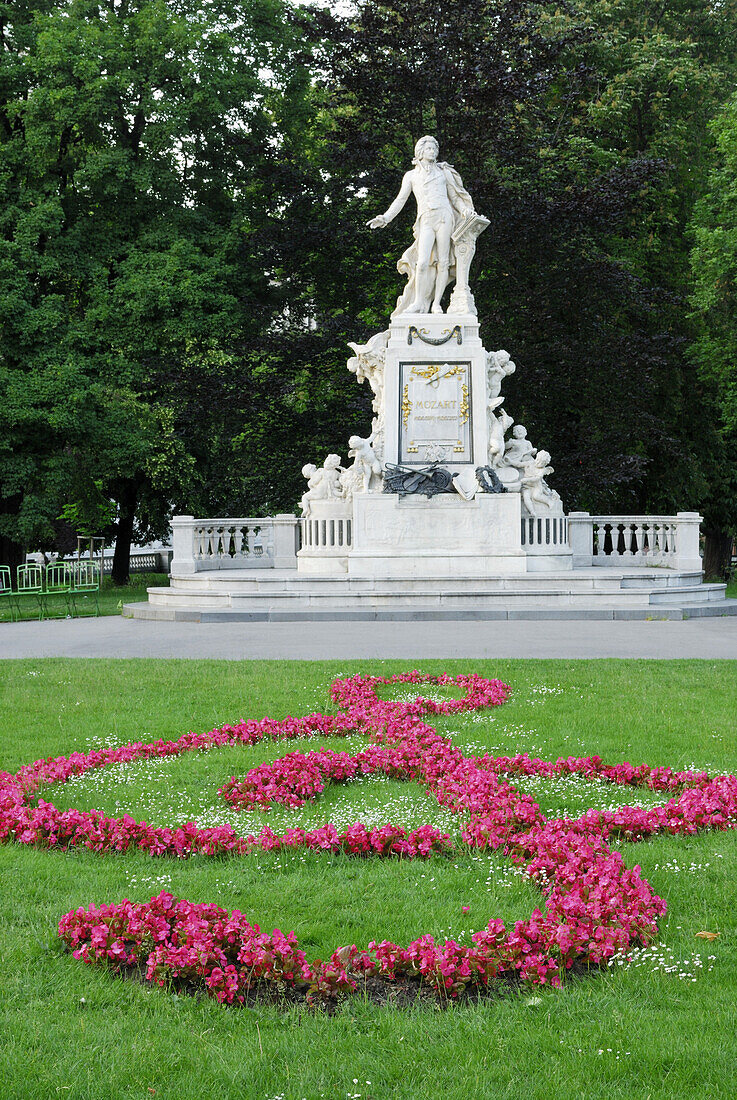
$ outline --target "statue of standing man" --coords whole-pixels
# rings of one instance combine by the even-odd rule
[[[476,312],[468,286],[468,271],[475,247],[475,239],[489,224],[488,220],[475,212],[472,199],[463,186],[460,176],[450,164],[438,161],[439,145],[434,137],[428,135],[419,139],[415,147],[414,167],[404,175],[399,193],[386,212],[371,219],[367,225],[374,230],[388,225],[403,208],[411,193],[416,197],[417,217],[414,227],[414,242],[397,263],[398,272],[408,275],[408,283],[398,302],[395,313],[442,313],[441,300],[448,283],[455,277],[456,285],[450,308],[459,312]]]

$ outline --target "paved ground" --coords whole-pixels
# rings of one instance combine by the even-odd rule
[[[737,659],[737,617],[675,621],[411,622],[213,623],[154,622],[110,617],[91,619],[0,624],[0,658],[65,656],[70,657],[160,657],[250,659],[258,658],[307,659],[472,657],[569,658],[608,657]]]

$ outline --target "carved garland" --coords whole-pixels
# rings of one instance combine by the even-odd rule
[[[409,345],[412,345],[414,339],[418,339],[426,344],[434,346],[441,346],[450,341],[455,335],[458,345],[462,345],[462,330],[460,325],[456,325],[453,329],[445,329],[440,337],[436,338],[428,336],[426,329],[418,330],[415,326],[409,325],[407,340]]]

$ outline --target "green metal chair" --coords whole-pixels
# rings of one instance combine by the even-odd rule
[[[15,595],[12,585],[12,576],[10,566],[0,566],[0,610],[7,608],[10,618],[10,622],[14,621],[17,615],[17,610],[15,604]]]
[[[35,598],[38,610],[37,618],[40,620],[43,616],[44,603],[43,568],[37,564],[25,564],[17,567],[16,574],[16,605],[18,609],[18,618],[22,617],[23,600]]]
[[[47,565],[45,571],[45,588],[42,599],[43,614],[45,618],[64,617],[73,617],[74,611],[72,596],[74,581],[74,571],[69,562],[56,562]],[[50,608],[55,598],[63,602],[63,610],[60,603],[58,610]]]
[[[74,575],[71,596],[74,613],[80,615],[85,614],[99,616],[100,567],[98,562],[88,561],[77,561],[74,565]],[[94,610],[88,609],[94,605]]]

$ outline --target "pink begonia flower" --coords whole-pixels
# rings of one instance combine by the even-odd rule
[[[193,821],[173,829],[153,827],[126,814],[116,820],[97,811],[59,810],[37,795],[50,785],[107,765],[170,756],[232,744],[253,745],[263,740],[295,740],[362,733],[371,743],[357,754],[327,750],[291,753],[223,783],[220,793],[236,810],[256,811],[273,803],[296,807],[321,794],[326,784],[377,773],[421,784],[439,805],[462,817],[462,839],[473,847],[499,849],[541,888],[543,906],[508,931],[498,919],[472,935],[472,947],[423,935],[405,948],[388,941],[338,948],[328,960],[308,963],[293,932],[265,934],[241,913],[179,899],[164,891],[146,903],[121,903],[71,911],[60,920],[59,933],[78,959],[119,969],[144,964],[147,980],[163,985],[174,979],[202,988],[224,1003],[242,1002],[253,984],[275,982],[301,990],[310,1000],[339,997],[356,990],[361,974],[392,980],[407,974],[430,984],[443,998],[510,973],[533,983],[556,985],[576,961],[603,966],[614,953],[653,939],[665,906],[636,868],[629,869],[607,843],[611,837],[638,840],[657,833],[688,834],[704,828],[726,829],[737,822],[737,777],[622,763],[606,766],[598,756],[542,760],[522,753],[512,757],[466,756],[423,720],[424,715],[460,713],[504,703],[511,691],[504,683],[475,676],[425,676],[416,671],[387,678],[358,676],[333,682],[331,693],[339,714],[252,720],[171,741],[131,744],[37,762],[0,777],[0,840],[63,849],[83,846],[102,853],[138,848],[154,856],[217,855],[228,852],[309,848],[365,858],[433,858],[452,849],[449,837],[426,824],[410,832],[389,823],[369,829],[359,822],[340,832],[330,823],[311,831],[295,828],[278,835],[267,826],[241,837],[230,825],[200,830]],[[673,797],[650,810],[627,806],[614,811],[587,810],[579,819],[547,820],[534,800],[516,790],[508,780],[516,775],[549,777],[571,775],[667,792]],[[418,696],[410,702],[379,701],[376,688],[384,683],[455,684],[465,690],[464,698],[438,702]]]

